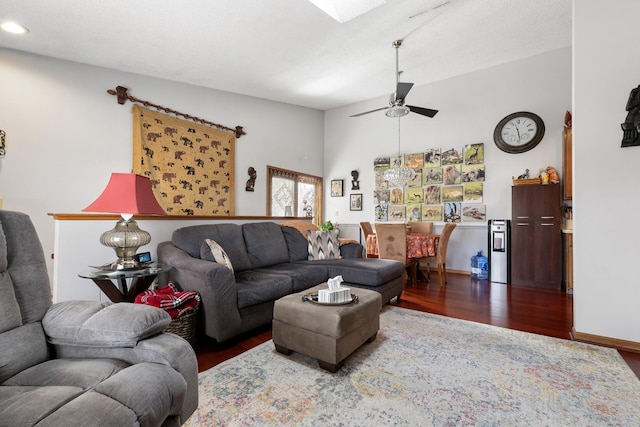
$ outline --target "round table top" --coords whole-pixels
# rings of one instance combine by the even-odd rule
[[[145,277],[153,275],[157,275],[171,270],[173,267],[169,266],[155,265],[153,264],[146,267],[134,269],[112,270],[96,268],[79,273],[79,277],[90,279],[117,279],[126,278]]]

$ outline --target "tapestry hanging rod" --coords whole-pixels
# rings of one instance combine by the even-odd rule
[[[128,88],[121,86],[117,86],[115,90],[111,89],[107,90],[108,94],[117,96],[117,102],[123,106],[127,99],[132,102],[141,104],[146,107],[152,107],[158,110],[171,114],[182,117],[195,122],[217,128],[221,130],[230,132],[235,134],[236,138],[240,138],[241,136],[246,134],[242,126],[236,126],[235,129],[231,128],[193,116],[183,113],[146,101],[139,99],[128,94]]]

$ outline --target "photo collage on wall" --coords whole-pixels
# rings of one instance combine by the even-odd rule
[[[484,143],[477,143],[458,148],[431,148],[422,153],[406,154],[402,156],[379,157],[374,160],[375,185],[374,196],[375,222],[397,221],[412,222],[428,221],[461,222],[486,222],[486,207],[483,203],[483,184],[485,180]],[[397,162],[415,171],[415,177],[404,187],[390,187],[388,182],[384,178],[384,172]]]

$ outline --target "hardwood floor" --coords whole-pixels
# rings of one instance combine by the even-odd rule
[[[407,286],[399,302],[393,304],[401,307],[528,332],[570,340],[570,333],[573,323],[573,305],[572,296],[561,292],[528,288],[473,280],[467,275],[448,273],[448,285],[442,288],[436,283],[419,282],[416,286]],[[203,371],[271,339],[270,325],[219,345],[212,339],[201,338],[196,350],[198,361],[199,371]],[[640,354],[626,351],[619,351],[636,375],[640,378]]]

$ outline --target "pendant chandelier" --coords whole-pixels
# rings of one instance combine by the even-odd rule
[[[398,117],[398,155],[393,164],[392,167],[384,172],[384,179],[387,180],[391,187],[405,187],[410,181],[414,179],[416,175],[414,170],[403,165],[401,158],[400,139],[400,117]]]

